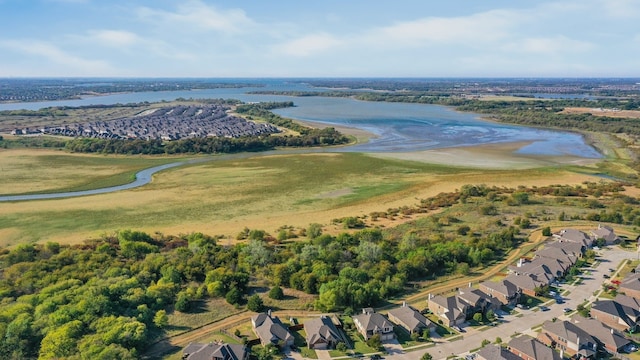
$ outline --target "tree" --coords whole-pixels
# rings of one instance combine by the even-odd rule
[[[425,353],[421,358],[421,360],[432,360],[433,358],[433,356],[429,353]]]
[[[268,295],[271,299],[280,300],[284,299],[284,295],[283,291],[281,287],[276,285],[269,291]]]
[[[178,311],[183,312],[187,312],[190,310],[191,306],[191,302],[188,296],[185,292],[180,292],[178,295],[175,305],[175,309]]]
[[[550,227],[547,226],[542,229],[542,235],[545,236],[551,236],[552,234]]]
[[[311,224],[310,224],[306,232],[308,237],[312,240],[322,235],[322,225],[321,225],[317,223],[313,223]]]
[[[230,304],[234,305],[238,305],[242,299],[242,294],[236,287],[232,287],[227,293],[225,297],[225,300]]]
[[[343,342],[339,342],[336,346],[336,350],[340,351],[341,352],[346,352],[348,348],[347,349],[347,345]]]
[[[163,328],[168,325],[168,317],[166,311],[162,309],[162,310],[157,311],[153,319],[153,322],[155,326],[162,329]]]
[[[258,294],[254,294],[248,298],[247,304],[247,308],[252,311],[256,312],[260,312],[264,309],[264,305],[263,301]]]
[[[382,343],[380,334],[374,334],[373,336],[369,338],[366,342],[367,345],[372,348],[378,350],[381,348],[382,348]]]
[[[478,323],[481,323],[483,318],[483,316],[481,312],[478,312],[473,315],[473,320]]]
[[[481,346],[484,347],[492,342],[488,341],[490,340],[484,339],[483,339],[481,343]]]

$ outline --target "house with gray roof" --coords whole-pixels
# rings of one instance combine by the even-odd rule
[[[603,324],[598,320],[591,318],[584,318],[579,315],[575,315],[571,318],[571,322],[584,331],[590,334],[599,341],[602,347],[611,354],[615,354],[621,352],[631,341],[625,338],[623,334]]]
[[[588,248],[592,247],[594,239],[590,236],[583,232],[578,230],[569,228],[570,229],[565,229],[561,230],[558,234],[553,235],[560,241],[576,242],[581,244]]]
[[[411,334],[418,332],[419,333],[425,329],[429,329],[429,331],[433,331],[436,327],[434,324],[418,311],[404,302],[402,307],[392,309],[388,313],[389,320],[402,327],[408,331]]]
[[[518,287],[505,279],[501,281],[484,281],[479,284],[479,289],[490,296],[500,301],[503,305],[510,306],[514,306],[518,303],[520,298],[521,292]]]
[[[531,337],[524,335],[525,336],[514,337],[508,344],[509,351],[524,360],[562,360],[561,356],[553,350],[537,340]]]
[[[262,345],[265,346],[269,344],[279,345],[281,343],[285,346],[289,346],[294,344],[294,337],[282,323],[277,316],[272,316],[270,311],[267,313],[261,313],[252,317],[252,327],[254,332],[259,339]]]
[[[521,360],[521,358],[516,355],[512,353],[508,350],[498,345],[494,344],[490,344],[485,346],[476,353],[475,359],[482,360]]]
[[[352,317],[358,331],[366,341],[376,334],[379,334],[382,341],[394,339],[395,338],[395,334],[393,330],[393,325],[384,315],[372,311],[369,307],[368,309],[363,309],[363,313]]]
[[[184,349],[182,358],[186,360],[245,360],[249,359],[249,350],[243,345],[220,343],[222,342],[212,342],[207,344],[197,343],[191,343]]]
[[[439,295],[428,298],[428,307],[431,312],[439,317],[445,325],[450,327],[456,325],[461,325],[466,321],[469,305],[456,295],[445,297]]]
[[[590,310],[591,317],[598,320],[609,327],[619,331],[630,331],[634,332],[637,328],[640,317],[640,300],[624,295],[619,294],[612,300],[601,300],[594,302]]]
[[[344,342],[343,338],[333,322],[329,317],[321,316],[322,317],[312,319],[304,323],[304,327],[306,334],[306,341],[309,349],[323,350],[336,347],[339,342]]]
[[[528,275],[522,275],[512,274],[508,276],[503,280],[515,285],[519,291],[524,294],[531,296],[536,296],[536,289],[549,283],[546,281],[540,281],[536,278],[532,276]]]
[[[618,243],[620,241],[619,237],[615,233],[613,228],[609,226],[604,226],[599,224],[597,229],[591,231],[593,238],[598,239],[604,239],[606,245],[610,245]]]
[[[457,296],[469,305],[469,308],[467,310],[467,318],[470,318],[474,314],[479,312],[485,314],[488,310],[497,311],[500,307],[502,305],[500,301],[492,297],[481,290],[472,288],[461,288]]]
[[[573,323],[568,321],[547,321],[543,323],[540,334],[536,338],[545,345],[555,348],[563,354],[571,356],[578,356],[582,358],[593,358],[596,354],[598,348],[599,342],[596,338],[591,335],[589,331],[584,330]]]
[[[623,293],[628,296],[638,299],[640,299],[640,272],[636,269],[631,272],[627,274],[620,284],[618,290],[619,294]]]

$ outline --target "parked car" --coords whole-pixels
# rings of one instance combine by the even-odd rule
[[[608,279],[611,277],[607,274],[603,274],[603,278]]]
[[[544,312],[545,311],[549,311],[550,309],[549,307],[545,306],[539,306],[540,310]]]
[[[570,308],[564,308],[564,312],[567,313],[572,311],[572,309]]]
[[[559,304],[563,304],[564,302],[565,301],[561,298],[556,298],[556,303]]]

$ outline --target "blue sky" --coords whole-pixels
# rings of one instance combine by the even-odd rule
[[[324,0],[320,1],[284,0],[237,0],[233,1],[187,0],[122,1],[118,0],[0,0],[0,77],[69,76],[118,77],[640,77],[640,0],[402,0],[386,1],[364,0]]]

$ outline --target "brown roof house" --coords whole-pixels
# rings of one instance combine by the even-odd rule
[[[362,314],[353,316],[353,320],[359,333],[363,335],[364,339],[367,340],[376,334],[379,334],[382,341],[394,339],[395,338],[395,334],[393,330],[393,324],[383,315],[375,312],[370,308],[364,308]]]
[[[546,321],[542,326],[541,332],[538,335],[537,339],[544,344],[555,348],[562,354],[566,354],[570,356],[577,356],[581,358],[594,358],[597,352],[599,343],[597,339],[591,335],[588,331],[584,331],[582,328],[571,322],[567,321]]]
[[[411,334],[418,332],[419,333],[425,329],[429,329],[429,331],[433,331],[436,327],[434,324],[418,311],[404,302],[403,306],[398,308],[393,309],[388,312],[388,319],[407,330]]]
[[[207,344],[197,343],[191,343],[184,349],[182,358],[186,360],[246,360],[249,358],[249,354],[248,350],[245,346],[241,345],[212,342]]]
[[[606,245],[617,244],[615,243],[621,242],[619,238],[615,233],[612,227],[607,226],[599,225],[597,229],[591,231],[592,236],[596,239],[604,239]]]
[[[523,275],[511,274],[503,280],[514,285],[518,290],[521,294],[525,294],[531,296],[536,296],[536,292],[539,287],[549,284],[545,281],[540,281],[536,278],[530,275]]]
[[[635,332],[640,318],[640,300],[624,295],[619,294],[612,300],[600,300],[593,303],[590,312],[592,318],[596,319],[609,327],[619,331],[628,331]]]
[[[320,318],[315,318],[304,323],[304,327],[306,334],[306,341],[309,348],[321,350],[333,348],[340,342],[344,341],[340,333],[330,318],[322,315]]]
[[[445,297],[437,295],[439,296],[430,296],[428,302],[428,309],[434,314],[438,316],[442,323],[449,327],[463,324],[466,320],[469,307],[469,304],[464,301],[456,295]]]
[[[479,284],[479,289],[485,293],[501,302],[502,305],[510,306],[514,306],[518,303],[520,299],[521,291],[517,286],[510,282],[504,279],[498,282],[492,281],[484,281]]]
[[[512,340],[508,343],[509,352],[510,351],[524,360],[562,360],[561,356],[552,349],[537,340],[526,335],[512,338]]]
[[[272,316],[270,311],[267,313],[261,313],[254,316],[251,318],[253,330],[263,346],[270,344],[278,345],[282,342],[283,346],[289,346],[294,344],[294,338],[277,316]]]
[[[516,355],[508,350],[498,345],[494,344],[490,344],[485,346],[476,353],[475,359],[482,360],[521,360],[521,358]]]
[[[584,318],[576,314],[571,320],[571,322],[584,331],[590,334],[598,340],[603,348],[608,352],[612,354],[620,353],[631,341],[627,339],[619,332],[603,324],[597,320],[592,318]]]

